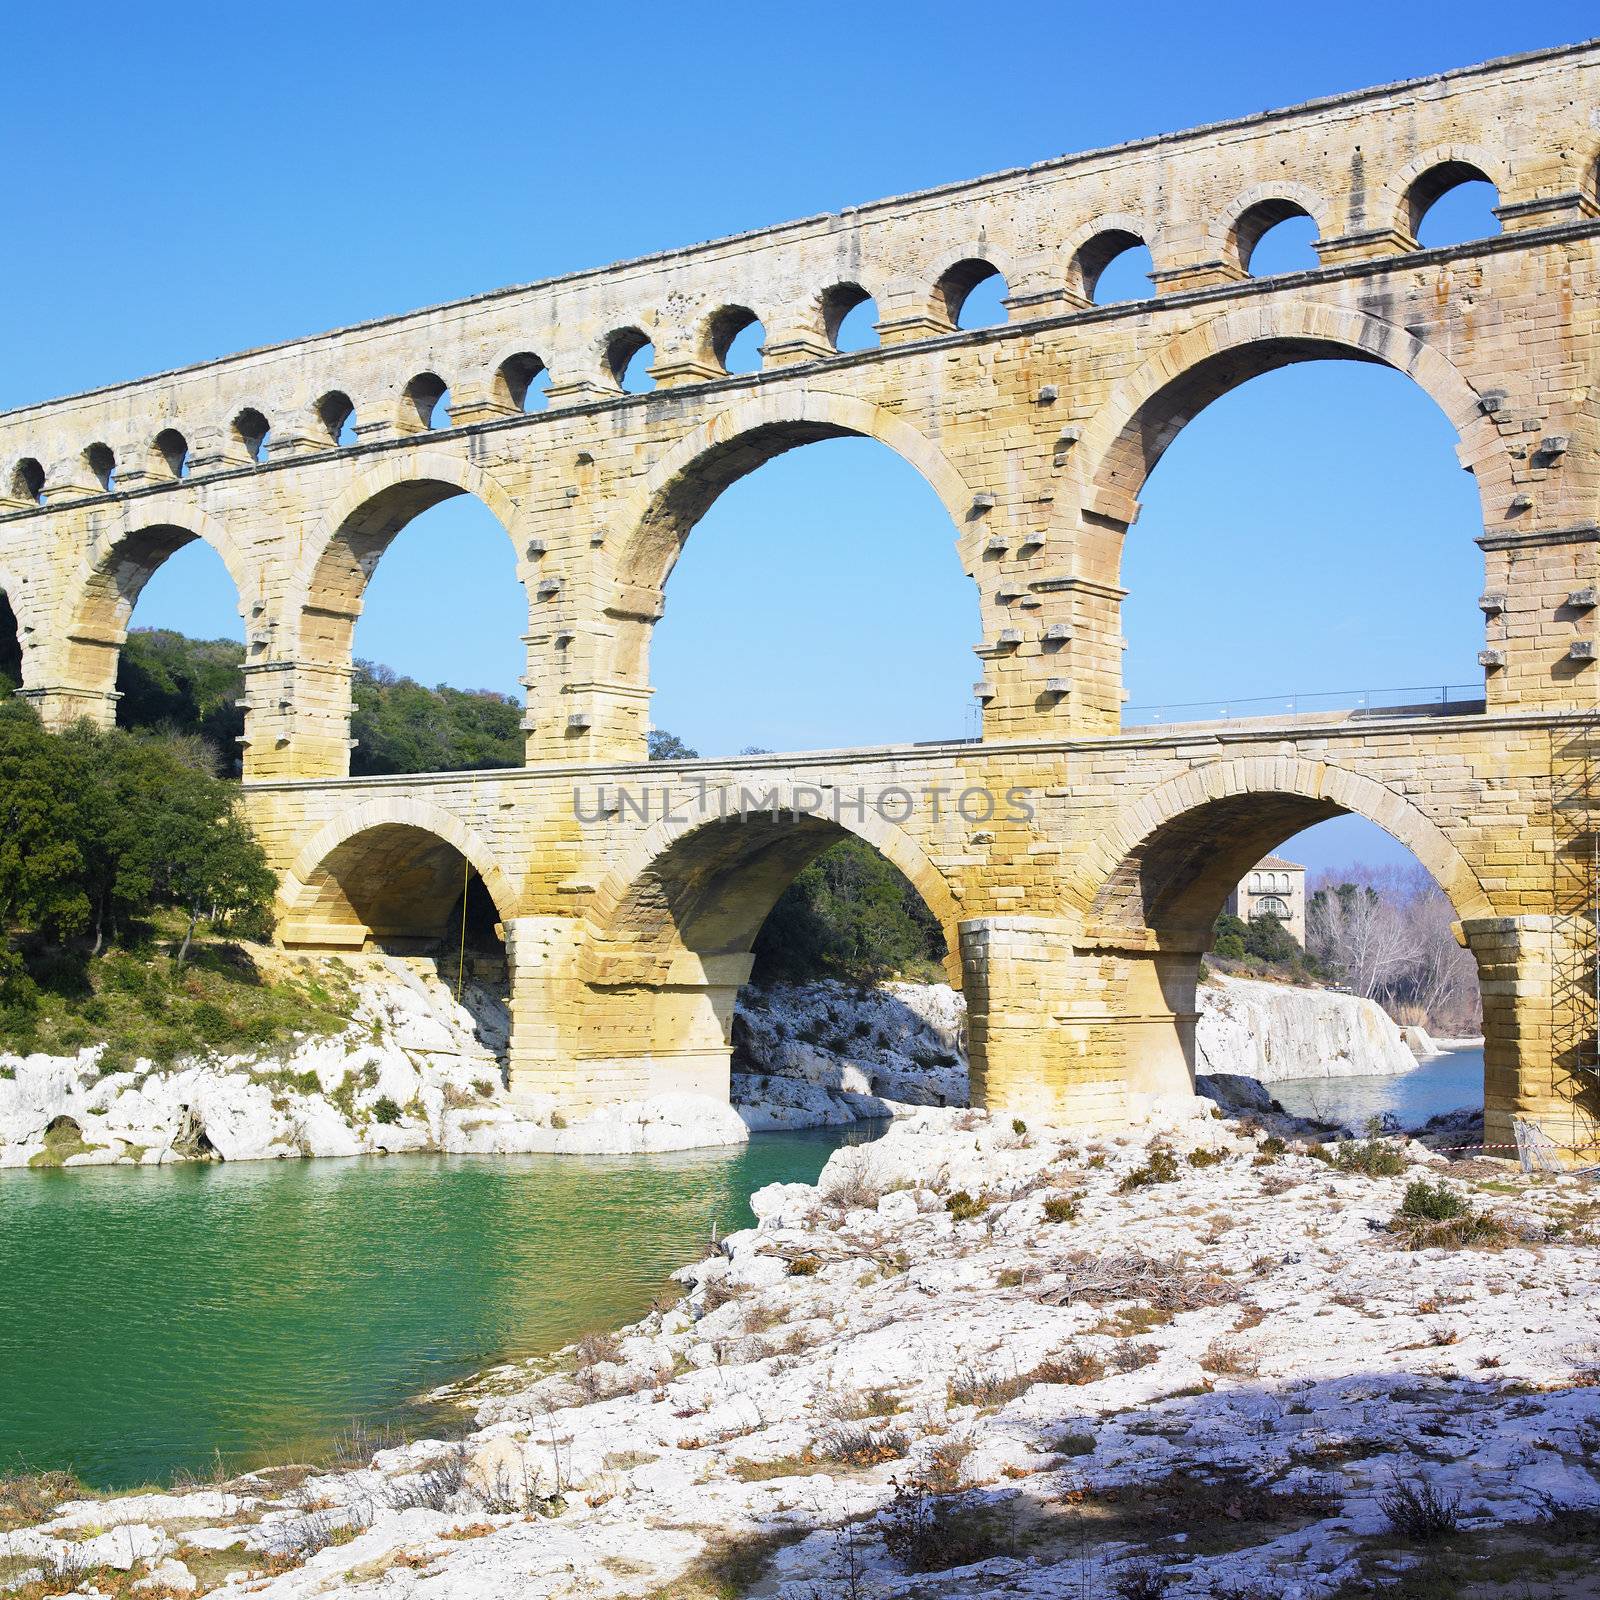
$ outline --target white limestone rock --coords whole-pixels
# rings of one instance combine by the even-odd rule
[[[168,1570],[172,1538],[208,1551],[243,1542],[263,1554],[335,1525],[342,1535],[290,1570],[261,1571],[238,1586],[266,1600],[377,1590],[482,1600],[587,1600],[667,1591],[725,1537],[793,1531],[755,1591],[783,1600],[835,1593],[843,1544],[851,1540],[875,1595],[1099,1596],[1127,1563],[1150,1554],[1178,1569],[1172,1593],[1326,1596],[1363,1568],[1374,1536],[1392,1543],[1381,1498],[1396,1478],[1422,1476],[1459,1501],[1467,1527],[1497,1530],[1600,1502],[1589,1462],[1600,1413],[1591,1367],[1600,1341],[1600,1245],[1563,1223],[1588,1192],[1577,1177],[1476,1184],[1469,1170],[1434,1169],[1476,1209],[1500,1212],[1535,1248],[1410,1251],[1386,1231],[1411,1175],[1373,1179],[1272,1148],[1196,1100],[1154,1105],[1149,1127],[1110,1134],[1013,1125],[978,1112],[927,1107],[896,1122],[880,1141],[835,1152],[817,1185],[772,1184],[752,1197],[759,1225],[723,1237],[715,1254],[676,1273],[690,1294],[620,1333],[615,1354],[572,1376],[577,1358],[502,1367],[454,1395],[476,1402],[476,1429],[463,1443],[468,1478],[441,1509],[393,1509],[454,1446],[427,1438],[381,1452],[370,1466],[211,1504],[195,1496],[137,1496],[62,1507],[54,1521],[0,1535],[0,1554],[43,1568],[82,1539],[136,1530],[136,1578]],[[1228,1476],[1240,1486],[1227,1541],[1180,1544],[1163,1523],[1118,1520],[1113,1539],[1032,1540],[950,1573],[907,1574],[884,1542],[895,1494],[941,1454],[998,1526],[1138,1483],[1145,1492]],[[866,1416],[857,1426],[900,1436],[877,1464],[835,1465],[826,1455],[832,1418]],[[1159,1144],[1175,1156],[1172,1179],[1124,1189]],[[1260,1518],[1268,1494],[1315,1491],[1290,1521]],[[957,1221],[947,1204],[963,1188],[982,1213]],[[507,1510],[497,1496],[527,1484],[539,1501]],[[1047,1198],[1072,1194],[1076,1217],[1048,1219]],[[962,1388],[987,1375],[1001,1387],[968,1399]]]
[[[1375,1002],[1327,990],[1216,976],[1199,988],[1196,1033],[1197,1073],[1208,1075],[1244,1075],[1266,1084],[1293,1079],[1402,1074],[1418,1065],[1394,1022]]]

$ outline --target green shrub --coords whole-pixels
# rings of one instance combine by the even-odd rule
[[[1074,1198],[1067,1196],[1054,1196],[1044,1201],[1043,1212],[1045,1220],[1055,1223],[1076,1221],[1079,1215],[1079,1206]]]
[[[1448,1221],[1464,1215],[1471,1209],[1465,1199],[1443,1183],[1431,1184],[1424,1178],[1416,1178],[1408,1185],[1398,1213],[1400,1217],[1411,1220]]]
[[[1180,1175],[1176,1159],[1171,1150],[1159,1145],[1151,1149],[1146,1162],[1126,1175],[1118,1185],[1118,1193],[1127,1193],[1157,1184],[1177,1181]]]
[[[190,1015],[192,1024],[203,1041],[210,1045],[221,1045],[233,1037],[235,1031],[231,1020],[221,1007],[210,1001],[203,1001],[195,1005]]]
[[[984,1214],[986,1207],[981,1199],[976,1199],[963,1189],[950,1195],[946,1202],[946,1210],[955,1221],[972,1220]]]
[[[1371,1123],[1365,1139],[1344,1141],[1335,1146],[1330,1159],[1333,1166],[1340,1171],[1374,1177],[1398,1176],[1407,1170],[1407,1162],[1399,1149],[1379,1136],[1376,1124]]]
[[[389,1095],[379,1096],[372,1111],[377,1123],[388,1125],[399,1123],[402,1119],[401,1109]]]
[[[805,981],[826,975],[863,983],[894,975],[930,975],[946,953],[943,931],[914,888],[895,867],[864,841],[849,837],[830,847],[804,868],[778,900],[755,941],[754,981],[760,985],[776,980]]]

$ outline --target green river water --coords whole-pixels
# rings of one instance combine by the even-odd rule
[[[548,1352],[588,1332],[637,1319],[677,1267],[703,1255],[711,1233],[750,1225],[747,1196],[769,1181],[813,1181],[832,1149],[864,1131],[756,1135],[744,1148],[637,1157],[406,1157],[0,1173],[0,1469],[70,1467],[97,1487],[120,1487],[211,1467],[217,1451],[231,1468],[316,1456],[351,1422],[415,1421],[419,1394],[503,1357]]]

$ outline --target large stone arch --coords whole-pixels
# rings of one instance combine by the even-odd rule
[[[1156,463],[1184,426],[1209,404],[1249,379],[1290,364],[1319,359],[1348,359],[1386,365],[1410,377],[1434,400],[1459,434],[1458,460],[1476,476],[1487,519],[1502,511],[1512,491],[1511,465],[1495,428],[1481,409],[1478,389],[1444,355],[1400,327],[1361,312],[1297,300],[1280,300],[1223,314],[1175,338],[1117,384],[1084,431],[1080,449],[1084,512],[1125,528],[1138,514],[1137,498]]]
[[[844,837],[861,837],[890,859],[918,889],[946,932],[951,976],[959,982],[955,897],[923,852],[902,830],[881,820],[818,814],[819,790],[801,799],[802,784],[761,785],[777,810],[741,815],[733,802],[726,817],[716,794],[681,808],[638,834],[598,884],[578,935],[574,1047],[587,1083],[629,1083],[637,1094],[685,1091],[727,1100],[735,999],[751,972],[755,938],[779,897],[808,862]]]
[[[1205,936],[1228,891],[1251,865],[1301,828],[1339,814],[1355,813],[1380,826],[1413,853],[1438,882],[1462,921],[1495,916],[1495,908],[1474,868],[1436,822],[1409,801],[1365,773],[1291,755],[1220,760],[1174,776],[1124,807],[1087,852],[1068,894],[1096,937],[1134,942],[1147,931],[1189,940]]]
[[[489,509],[512,544],[516,575],[532,617],[531,558],[519,540],[517,500],[501,482],[477,463],[447,449],[426,447],[389,457],[355,474],[311,531],[280,611],[282,622],[273,643],[276,663],[293,662],[288,673],[263,682],[255,719],[266,731],[247,748],[257,776],[289,771],[300,776],[345,776],[349,769],[355,632],[369,580],[389,545],[419,514],[449,499],[469,494]]]
[[[863,437],[882,443],[911,465],[933,489],[951,518],[964,571],[974,577],[978,562],[972,491],[940,448],[904,419],[868,401],[826,390],[808,389],[799,393],[757,396],[716,413],[686,435],[656,463],[617,514],[625,533],[613,567],[616,581],[609,609],[615,627],[608,647],[610,681],[645,688],[650,635],[663,610],[665,584],[690,533],[720,495],[734,483],[790,449],[832,438]]]
[[[439,899],[452,906],[458,893],[456,873],[462,860],[477,872],[503,921],[517,913],[519,898],[517,887],[486,841],[449,811],[430,802],[397,792],[353,807],[324,824],[303,847],[281,881],[278,897],[279,941],[295,947],[359,947],[367,937],[394,931],[382,918],[395,909],[387,901],[419,890],[431,903],[421,908],[421,929],[429,930]],[[391,894],[382,877],[385,858],[404,881]]]
[[[46,672],[69,689],[81,712],[109,727],[114,719],[115,687],[121,651],[137,601],[151,577],[177,551],[199,541],[217,553],[233,583],[241,619],[264,593],[266,575],[260,563],[251,559],[219,519],[193,506],[168,519],[146,517],[147,505],[135,502],[95,516],[75,570],[68,579],[50,636],[42,646],[55,656]]]
[[[912,836],[868,807],[863,817],[842,806],[839,818],[815,812],[818,791],[803,784],[770,785],[763,782],[754,787],[775,800],[776,812],[741,819],[713,793],[658,820],[634,839],[597,885],[586,915],[585,966],[592,976],[604,966],[607,952],[665,966],[708,925],[703,905],[674,904],[674,891],[688,887],[690,874],[709,872],[726,882],[759,861],[775,870],[747,911],[716,920],[716,940],[729,946],[696,954],[743,954],[784,887],[809,860],[844,837],[855,837],[872,846],[911,883],[945,932],[950,979],[959,985],[959,904],[947,879]]]
[[[714,414],[662,455],[618,514],[626,532],[614,567],[620,584],[658,589],[663,586],[690,531],[720,495],[736,481],[788,450],[825,439],[857,436],[877,440],[903,458],[927,480],[947,510],[958,533],[964,530],[972,508],[972,491],[940,448],[904,419],[868,401],[832,391],[810,388],[797,394],[759,395]]]
[[[321,660],[347,663],[363,592],[379,560],[395,538],[417,515],[448,499],[469,494],[483,503],[496,517],[512,544],[520,581],[525,578],[527,555],[517,544],[517,501],[494,475],[472,461],[442,449],[424,449],[385,459],[357,473],[324,514],[304,549],[290,612],[300,645]]]

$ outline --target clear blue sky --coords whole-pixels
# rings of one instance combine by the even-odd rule
[[[1015,6],[989,18],[950,4],[761,6],[277,5],[248,16],[175,3],[135,25],[122,6],[18,7],[7,20],[9,224],[4,233],[0,406],[10,406],[282,338],[1084,148],[1568,40],[1597,31],[1592,4],[1354,5],[1308,19],[1281,5]],[[1474,681],[1481,571],[1475,499],[1442,416],[1395,374],[1337,363],[1269,375],[1222,400],[1184,432],[1150,481],[1127,554],[1128,680],[1135,703]],[[847,440],[796,451],[733,488],[698,527],[672,582],[655,646],[656,720],[710,754],[754,744],[793,748],[968,732],[978,611],[952,551],[953,529],[915,473],[878,446]],[[525,616],[505,537],[482,508],[458,501],[429,513],[398,539],[371,585],[357,651],[427,681],[513,689]],[[214,636],[239,630],[221,567],[191,549],[155,577],[133,620]],[[1376,852],[1373,829],[1341,821],[1299,853],[1313,864]]]

